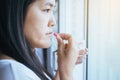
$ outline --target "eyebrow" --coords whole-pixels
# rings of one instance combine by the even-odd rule
[[[44,4],[47,6],[54,7],[55,7],[57,6],[49,2],[48,2]]]

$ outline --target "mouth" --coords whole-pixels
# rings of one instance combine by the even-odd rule
[[[45,34],[48,35],[50,37],[52,37],[53,33],[54,32],[49,32]]]

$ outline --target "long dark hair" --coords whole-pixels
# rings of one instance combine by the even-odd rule
[[[23,30],[24,25],[25,17],[26,16],[29,5],[33,3],[36,0],[1,0],[0,3],[0,53],[2,53],[13,58],[19,62],[25,65],[35,72],[42,80],[48,80],[46,76],[45,77],[44,72],[47,73],[51,78],[53,77],[49,75],[49,74],[42,66],[35,53],[32,51],[31,46],[30,46],[28,41],[26,40]]]

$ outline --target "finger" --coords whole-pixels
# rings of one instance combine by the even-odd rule
[[[88,50],[89,49],[85,48],[86,52],[88,52]]]
[[[83,56],[79,56],[76,62],[76,64],[79,64],[83,62]]]
[[[88,49],[86,47],[85,52],[86,50],[86,55],[88,55]]]
[[[68,46],[68,45],[66,42],[65,46],[65,50]]]
[[[87,51],[87,47],[86,49],[83,50],[83,49],[79,51],[79,55],[87,55],[88,49]]]
[[[84,61],[79,61],[74,64],[80,64]]]
[[[61,51],[63,51],[64,49],[64,43],[61,37],[56,33],[54,33],[55,38],[56,37],[58,44],[58,52]],[[59,52],[61,53],[63,52]]]
[[[86,58],[86,56],[84,55],[80,56],[79,56],[76,62],[76,64],[79,64],[83,62]]]
[[[78,60],[82,60],[86,59],[86,55],[79,55],[78,58]]]
[[[73,46],[73,39],[71,35],[66,33],[60,33],[59,35],[63,40],[67,40],[68,42],[68,46],[71,47]]]
[[[80,50],[79,53],[79,55],[84,55],[85,50]]]

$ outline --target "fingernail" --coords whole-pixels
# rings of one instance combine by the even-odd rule
[[[88,51],[87,47],[85,50],[88,52]]]
[[[57,33],[53,33],[55,34],[53,35],[57,37],[58,34]]]

